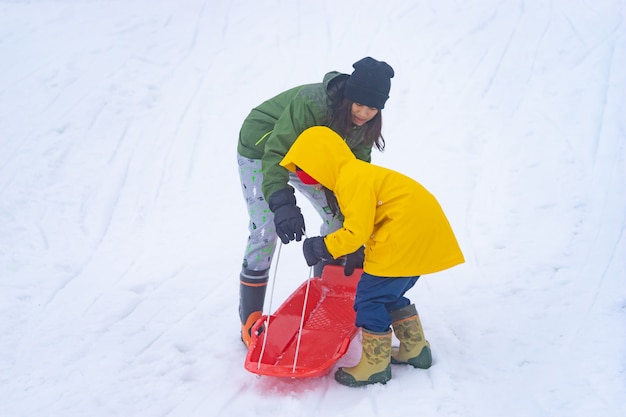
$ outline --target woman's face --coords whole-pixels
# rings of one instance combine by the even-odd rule
[[[352,116],[352,123],[357,126],[362,126],[369,121],[375,117],[379,110],[378,109],[359,104],[360,103],[353,103],[351,108]]]

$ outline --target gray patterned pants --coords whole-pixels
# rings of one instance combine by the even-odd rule
[[[262,193],[261,188],[263,177],[260,160],[245,158],[237,153],[240,179],[244,198],[246,202],[249,216],[249,235],[243,261],[243,267],[249,270],[258,271],[266,270],[270,268],[277,241],[277,237],[274,227],[274,217]],[[325,194],[322,190],[316,190],[314,186],[303,184],[294,173],[290,173],[290,184],[309,200],[322,219],[322,224],[320,228],[320,235],[324,236],[338,229],[342,226],[341,216],[334,216],[328,206]]]

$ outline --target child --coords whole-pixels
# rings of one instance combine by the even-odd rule
[[[335,259],[347,255],[348,260],[359,257],[359,253],[365,245],[363,271],[355,295],[356,326],[362,329],[362,355],[359,363],[353,367],[338,369],[334,378],[343,385],[358,386],[375,383],[385,383],[391,379],[390,363],[409,364],[418,368],[429,368],[432,362],[429,343],[425,339],[416,309],[405,294],[416,282],[420,275],[441,271],[464,262],[464,258],[450,225],[435,197],[416,181],[395,171],[358,160],[340,136],[327,127],[317,126],[304,130],[281,161],[282,166],[299,176],[302,181],[309,184],[318,183],[334,192],[340,209],[344,216],[343,227],[323,237],[306,238],[302,248],[309,267],[324,259]],[[399,348],[391,348],[391,326],[400,342]]]

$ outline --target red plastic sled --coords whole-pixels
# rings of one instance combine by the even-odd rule
[[[362,271],[357,268],[349,278],[344,275],[342,266],[327,265],[324,269],[321,277],[311,278],[307,302],[295,369],[294,363],[307,284],[305,281],[269,318],[269,326],[265,328],[267,316],[263,316],[253,325],[251,341],[245,362],[245,368],[252,373],[269,376],[296,378],[308,378],[326,375],[332,367],[347,351],[351,340],[355,336],[357,329],[354,324],[355,318],[353,304],[356,287]]]

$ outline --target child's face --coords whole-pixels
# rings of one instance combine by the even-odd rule
[[[361,126],[368,122],[375,117],[379,110],[378,109],[359,104],[360,103],[353,103],[351,108],[352,116],[352,120],[353,124],[357,126]]]

